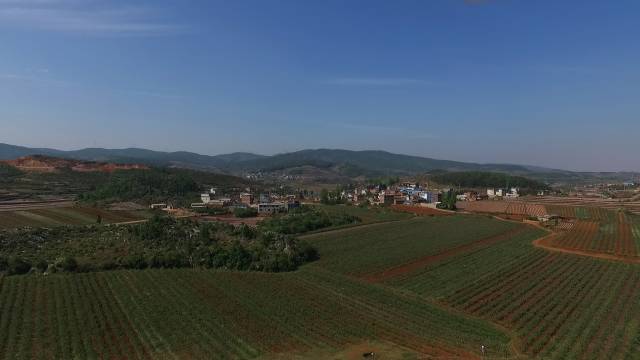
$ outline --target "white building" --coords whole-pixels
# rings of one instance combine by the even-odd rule
[[[509,198],[518,198],[519,196],[518,189],[516,188],[511,188],[509,193],[506,194],[506,197]]]
[[[287,210],[287,204],[280,202],[275,202],[273,203],[259,203],[258,206],[258,213],[261,214],[270,214],[282,212],[286,212]]]

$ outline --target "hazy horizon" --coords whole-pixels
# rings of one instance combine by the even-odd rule
[[[320,2],[279,1],[276,6],[268,1],[152,1],[0,0],[0,143],[67,150],[91,147],[114,148],[136,147],[162,151],[190,151],[211,156],[239,151],[269,155],[312,148],[385,150],[389,152],[465,162],[522,164],[580,171],[640,171],[638,144],[640,104],[636,98],[640,88],[640,48],[637,18],[640,2],[627,0],[610,3],[598,1],[553,1],[521,2],[449,0],[421,1],[330,1]]]

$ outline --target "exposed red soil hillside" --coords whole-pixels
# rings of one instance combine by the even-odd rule
[[[116,170],[143,169],[148,169],[147,165],[135,164],[121,164],[97,162],[83,161],[66,159],[37,155],[27,156],[12,160],[1,161],[4,163],[15,167],[23,171],[42,172],[56,172],[62,169],[69,169],[73,171],[84,172],[112,172]]]

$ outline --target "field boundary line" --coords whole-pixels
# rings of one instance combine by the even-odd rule
[[[640,264],[640,258],[634,257],[628,257],[591,251],[586,250],[568,249],[557,247],[550,245],[550,241],[558,235],[558,233],[553,233],[533,241],[532,243],[535,247],[552,252],[556,252],[560,253],[594,258],[604,260],[611,260],[631,264]]]
[[[406,222],[413,221],[420,217],[416,216],[411,218],[405,219],[394,220],[384,221],[362,224],[354,225],[345,227],[329,229],[322,231],[308,233],[298,236],[299,239],[306,239],[315,237],[323,235],[340,233],[348,231],[353,230],[383,225],[391,223],[402,222]]]

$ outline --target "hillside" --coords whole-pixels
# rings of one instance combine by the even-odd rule
[[[274,171],[304,166],[311,166],[319,168],[327,168],[338,167],[342,172],[346,167],[351,175],[410,174],[438,169],[453,171],[474,170],[525,173],[530,172],[526,166],[502,164],[481,164],[460,162],[397,154],[381,151],[359,151],[324,149],[306,150],[269,156],[246,153],[236,153],[211,156],[182,151],[178,152],[162,152],[136,148],[114,149],[89,148],[80,150],[66,151],[44,148],[30,148],[4,144],[0,144],[0,160],[8,160],[31,155],[43,155],[68,158],[77,160],[128,163],[141,163],[153,165],[215,170],[233,173],[263,171]]]
[[[90,148],[68,151],[44,148],[30,148],[5,144],[0,144],[0,160],[8,160],[31,155],[42,155],[86,161],[95,161],[125,164],[144,164],[153,166],[183,168],[236,175],[245,175],[249,173],[275,173],[279,175],[288,175],[330,182],[342,182],[361,177],[373,177],[395,175],[413,175],[421,173],[446,171],[450,172],[467,171],[500,172],[527,177],[552,184],[585,183],[592,181],[605,181],[626,180],[640,176],[638,173],[628,173],[576,172],[523,165],[489,163],[485,164],[444,160],[399,154],[376,150],[357,151],[334,149],[311,149],[268,156],[242,152],[212,156],[183,151],[175,152],[163,152],[137,148],[115,149]]]

